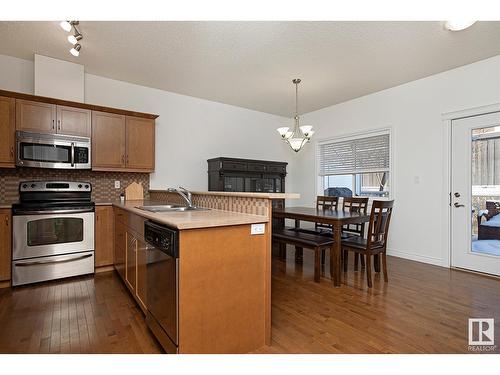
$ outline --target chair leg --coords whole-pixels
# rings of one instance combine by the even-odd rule
[[[321,266],[320,259],[321,261],[320,254],[321,256],[319,248],[315,248],[314,251],[315,255],[314,266],[314,281],[316,282],[320,282],[320,272]]]
[[[366,267],[367,283],[369,288],[373,287],[372,286],[372,275],[371,260],[371,256],[370,254],[366,254]]]
[[[344,249],[343,254],[343,258],[344,256],[343,263],[344,272],[347,272],[348,270],[348,251],[345,251]]]
[[[295,249],[295,262],[298,263],[302,263],[303,261],[303,248],[298,246],[296,246]]]
[[[384,279],[385,282],[388,282],[387,262],[386,254],[384,251],[381,255],[382,259],[382,263]]]
[[[375,272],[379,273],[380,271],[380,256],[377,254],[375,254],[374,257],[374,268]]]
[[[358,271],[359,259],[359,253],[355,252],[354,255],[354,271]]]
[[[322,249],[321,252],[321,264],[325,265],[323,264],[325,264],[326,254],[326,249]]]

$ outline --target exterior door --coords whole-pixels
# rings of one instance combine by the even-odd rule
[[[154,128],[155,124],[154,120],[139,118],[127,116],[126,121],[126,147],[127,153],[126,162],[127,168],[132,169],[154,170],[155,152],[155,130]]]
[[[125,116],[109,113],[92,111],[92,168],[98,170],[101,168],[108,170],[119,170],[125,168]]]
[[[14,153],[15,143],[15,99],[6,97],[0,97],[0,167],[15,167],[15,157]]]
[[[491,113],[452,121],[452,188],[450,200],[452,227],[452,257],[452,266],[500,276],[500,113]]]
[[[56,105],[46,103],[29,101],[26,100],[16,99],[16,129],[24,131],[47,133],[56,133],[56,126],[55,122],[56,118]]]

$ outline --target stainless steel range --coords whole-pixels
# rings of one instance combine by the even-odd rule
[[[94,204],[91,200],[92,185],[87,182],[41,181],[28,181],[19,183],[20,203],[13,204],[13,227],[12,286],[92,273],[94,272]]]

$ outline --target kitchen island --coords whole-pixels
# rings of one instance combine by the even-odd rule
[[[114,214],[114,266],[143,311],[148,312],[147,274],[148,270],[148,253],[143,230],[145,221],[149,220],[178,231],[179,254],[178,259],[178,298],[177,340],[161,344],[168,353],[248,353],[271,342],[271,198],[271,194],[248,193],[241,195],[231,194],[193,193],[193,202],[198,206],[211,209],[197,211],[156,213],[143,210],[137,207],[151,205],[181,203],[175,195],[165,192],[165,196],[156,196],[153,200],[117,202],[96,202],[97,207],[112,206]],[[279,194],[279,199],[284,199],[283,194]]]

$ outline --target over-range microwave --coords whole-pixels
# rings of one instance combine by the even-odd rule
[[[18,131],[16,133],[16,166],[44,168],[65,169],[91,169],[91,142],[90,138],[64,135],[58,134],[47,134]]]

